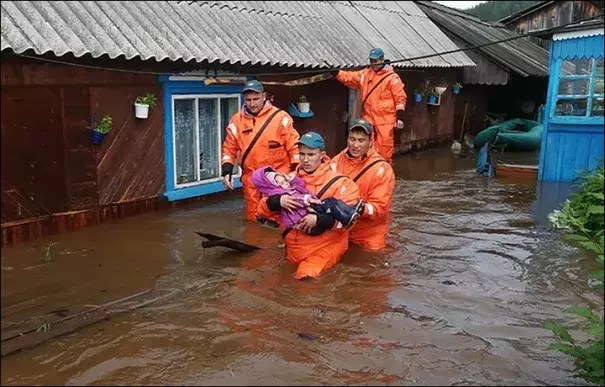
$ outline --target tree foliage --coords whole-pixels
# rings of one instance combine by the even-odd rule
[[[540,2],[541,1],[488,1],[477,5],[464,11],[465,12],[475,16],[485,21],[496,21],[528,8]]]

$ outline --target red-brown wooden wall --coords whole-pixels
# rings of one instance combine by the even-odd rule
[[[144,211],[170,207],[162,196],[165,186],[164,141],[164,113],[162,89],[156,75],[109,71],[62,65],[21,58],[3,58],[1,63],[2,139],[2,245],[15,243],[46,234],[70,230]],[[276,105],[284,109],[301,94],[306,94],[315,115],[309,119],[295,119],[295,127],[302,133],[315,129],[325,137],[328,153],[333,156],[345,147],[345,122],[348,100],[348,90],[334,79],[302,87],[267,86],[267,91],[274,95]],[[396,134],[396,143],[401,151],[450,140],[454,131],[453,125],[455,97],[448,88],[439,107],[415,104],[411,98],[414,88],[428,77],[434,82],[445,79],[450,85],[455,82],[456,70],[435,70],[401,73],[409,96],[404,131]],[[93,145],[89,138],[92,116],[99,120],[106,112],[113,117],[113,129],[100,146]],[[158,103],[145,121],[134,118],[134,102],[137,96],[154,92]]]

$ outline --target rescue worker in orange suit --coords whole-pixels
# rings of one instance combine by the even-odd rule
[[[246,81],[243,91],[244,107],[232,117],[226,130],[227,134],[222,147],[222,167],[221,175],[224,186],[230,190],[234,190],[232,175],[238,152],[240,157],[239,164],[242,170],[241,180],[246,207],[246,219],[250,221],[257,221],[256,212],[260,198],[260,195],[250,180],[253,171],[263,166],[270,165],[279,172],[288,173],[294,170],[299,161],[297,142],[300,136],[293,126],[293,119],[288,113],[275,107],[267,100],[263,85],[257,80]],[[272,215],[271,220],[276,221],[277,217]]]
[[[335,78],[349,88],[359,89],[362,103],[362,118],[371,122],[374,126],[376,133],[375,146],[381,156],[391,164],[394,150],[394,128],[403,129],[404,112],[407,99],[403,82],[398,74],[394,71],[393,67],[385,62],[384,51],[379,48],[374,48],[369,53],[370,68],[358,71],[338,71]]]
[[[362,119],[355,119],[350,127],[347,139],[347,148],[332,159],[331,167],[334,171],[345,175],[352,179],[358,186],[364,205],[363,211],[356,224],[350,231],[350,242],[369,250],[380,250],[386,246],[386,236],[389,231],[390,216],[389,211],[395,185],[395,175],[391,166],[372,146],[373,141],[374,129],[370,122]]]
[[[299,264],[293,278],[300,279],[317,278],[321,273],[337,263],[348,248],[349,231],[327,214],[308,213],[293,229],[284,229],[280,223],[280,227],[285,242],[288,262]],[[330,197],[342,200],[345,204],[352,205],[360,200],[359,191],[356,184],[349,178],[333,171],[330,167],[330,160],[325,151],[325,144],[323,138],[317,132],[310,132],[301,136],[299,143],[300,164],[294,172],[305,181],[305,188],[321,200]],[[294,210],[303,206],[289,195],[276,195],[261,199],[258,214],[266,216],[276,213],[281,209]],[[322,235],[314,236],[307,234],[317,224],[327,230]]]

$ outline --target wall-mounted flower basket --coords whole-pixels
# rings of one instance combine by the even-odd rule
[[[428,104],[437,105],[438,97],[439,95],[435,92],[431,92],[428,96],[427,102]]]
[[[461,89],[462,89],[462,85],[459,83],[457,83],[453,85],[452,90],[453,94],[459,94]]]
[[[135,102],[135,117],[137,118],[144,119],[148,118],[149,109],[156,106],[156,98],[154,94],[147,94],[143,96],[138,96]]]
[[[92,130],[90,134],[90,138],[92,143],[96,145],[98,145],[102,143],[106,135],[107,134],[94,130]]]
[[[292,117],[303,118],[308,118],[313,117],[313,113],[310,109],[310,103],[307,102],[306,97],[302,94],[296,104],[292,103],[289,104],[289,113]]]
[[[413,93],[413,97],[415,102],[418,103],[422,102],[424,96],[428,93],[430,85],[430,80],[426,80],[416,87]]]
[[[112,129],[112,119],[109,114],[105,114],[99,124],[95,126],[91,131],[90,135],[90,139],[93,144],[98,145],[102,143],[105,137]]]
[[[290,115],[290,116],[300,118],[309,118],[314,116],[314,113],[311,111],[304,113],[299,110],[295,104],[291,103],[290,102],[288,111]]]
[[[310,104],[307,100],[305,95],[301,95],[299,98],[298,103],[297,101],[296,106],[300,113],[309,113],[310,111]]]
[[[429,95],[427,102],[427,104],[431,105],[438,106],[440,105],[442,96],[445,91],[447,90],[447,86],[437,86],[439,87],[434,87],[434,89]]]

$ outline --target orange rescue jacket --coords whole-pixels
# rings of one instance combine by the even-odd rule
[[[291,164],[299,163],[298,148],[297,143],[300,136],[293,126],[292,117],[284,110],[275,115],[249,153],[244,163],[243,174],[250,174],[256,169],[266,165],[270,165],[275,169],[287,173]],[[227,136],[223,144],[222,153],[222,164],[227,163],[236,164],[236,159],[238,155],[242,157],[265,122],[277,109],[268,101],[256,117],[249,114],[244,107],[233,116],[227,128]]]
[[[358,71],[339,71],[336,78],[346,86],[350,88],[359,89],[361,101],[367,100],[362,107],[363,118],[368,120],[376,126],[389,125],[393,128],[396,122],[396,110],[405,110],[407,98],[404,88],[403,82],[398,74],[393,70],[392,66],[387,65],[380,71],[376,73],[370,68]],[[381,83],[374,89],[375,85]],[[384,78],[388,78],[383,81],[380,81]]]
[[[335,78],[349,88],[359,89],[362,103],[362,117],[373,124],[376,132],[375,146],[387,161],[391,162],[394,144],[394,128],[396,124],[398,110],[405,111],[407,98],[402,80],[390,65],[386,65],[382,70],[376,73],[370,68],[358,71],[339,71]]]
[[[297,143],[300,136],[293,126],[293,121],[290,115],[284,111],[279,111],[271,120],[255,143],[252,143],[257,134],[270,117],[279,110],[268,101],[256,117],[249,114],[244,107],[233,116],[226,130],[227,134],[222,149],[222,164],[229,163],[235,165],[239,153],[239,164],[246,153],[248,153],[244,162],[241,179],[246,207],[246,220],[255,221],[260,195],[250,180],[253,171],[263,166],[270,165],[275,169],[284,173],[290,172],[290,165],[299,163],[298,147]]]
[[[325,270],[337,263],[348,248],[348,241],[349,233],[336,221],[333,228],[317,236],[312,236],[302,231],[293,229],[285,237],[287,259],[291,262],[299,265],[294,277],[298,279],[308,276],[315,278]],[[340,175],[330,169],[330,159],[326,156],[316,171],[311,174],[306,173],[299,166],[295,172],[305,181],[305,187],[315,195],[334,178]],[[321,199],[332,197],[341,200],[347,204],[352,205],[358,202],[361,198],[357,186],[350,178],[343,176],[330,186],[320,198]],[[266,202],[268,198],[262,198],[259,207],[258,214],[267,217],[274,213],[269,210]],[[283,232],[283,227],[280,223],[280,227]]]
[[[389,211],[395,185],[395,175],[391,165],[382,158],[375,149],[371,148],[367,155],[362,158],[353,158],[348,155],[346,149],[332,159],[331,167],[336,172],[341,173],[351,178],[358,186],[361,196],[365,203],[364,212],[350,232],[350,241],[370,250],[377,250],[385,247],[386,236],[389,230]]]

